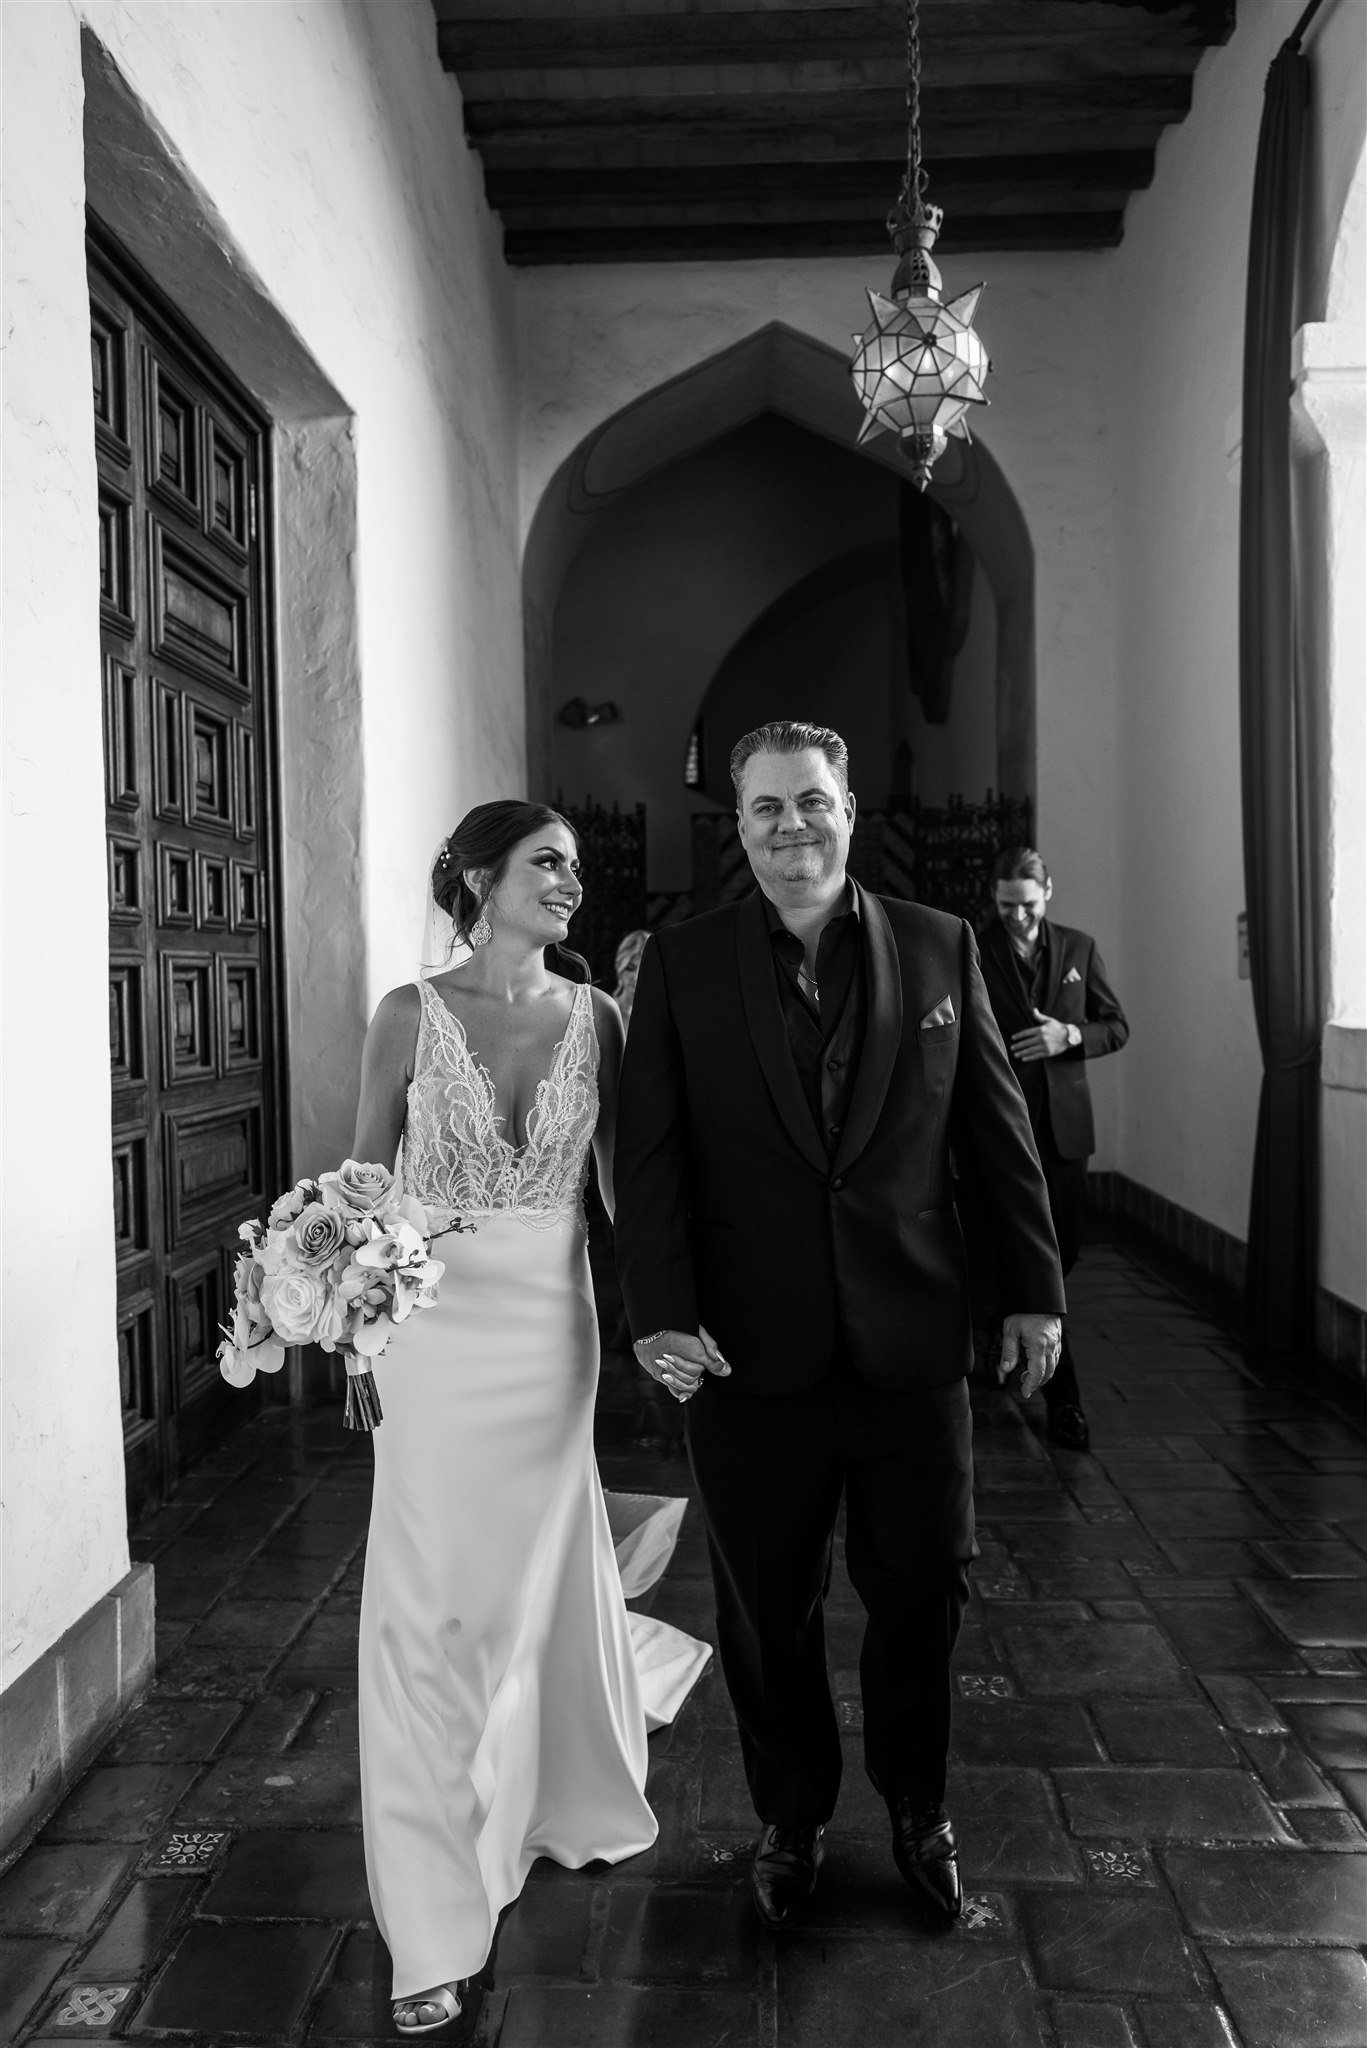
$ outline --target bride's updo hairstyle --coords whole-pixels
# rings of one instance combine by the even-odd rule
[[[578,845],[573,825],[552,807],[517,799],[499,799],[476,806],[466,814],[438,851],[430,879],[435,904],[451,918],[457,940],[469,945],[471,929],[484,907],[464,878],[468,870],[487,875],[486,895],[491,895],[506,874],[509,858],[517,845],[554,824],[565,828]],[[555,972],[572,981],[590,981],[589,963],[571,948],[556,942],[546,948],[547,963]]]

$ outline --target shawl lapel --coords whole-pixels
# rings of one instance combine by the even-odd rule
[[[741,902],[736,925],[737,958],[744,1011],[759,1063],[780,1119],[804,1158],[825,1177],[829,1171],[829,1163],[808,1104],[789,1047],[774,971],[771,940],[764,914],[762,892],[757,888]]]
[[[869,1143],[885,1102],[903,1032],[903,997],[900,964],[891,924],[878,899],[855,882],[862,922],[867,1005],[863,1047],[845,1128],[838,1146],[833,1171],[846,1171]]]

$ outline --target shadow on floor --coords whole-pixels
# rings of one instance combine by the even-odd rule
[[[435,2038],[495,2048],[1230,2048],[1360,2048],[1367,2039],[1367,1600],[1367,1440],[1331,1387],[1277,1381],[1135,1245],[1090,1250],[1071,1282],[1072,1326],[1094,1438],[1090,1456],[1054,1451],[1041,1436],[1042,1417],[994,1390],[975,1390],[981,1558],[959,1656],[950,1804],[960,1832],[969,1910],[948,1934],[926,1925],[890,1862],[883,1814],[859,1767],[858,1607],[838,1567],[828,1614],[830,1652],[849,1763],[814,1916],[779,1944],[755,1933],[743,1880],[754,1828],[721,1679],[711,1670],[674,1726],[653,1737],[650,1789],[662,1832],[649,1856],[576,1874],[538,1864],[459,2027]],[[182,2043],[389,2043],[387,1958],[369,1919],[359,1828],[353,1659],[370,1478],[368,1440],[344,1436],[334,1409],[271,1409],[199,1467],[133,1544],[157,1568],[158,1684],[0,1884],[4,2041],[94,2040],[124,2034]],[[600,1463],[608,1487],[688,1492],[678,1411],[610,1353],[599,1406]],[[710,1639],[713,1610],[696,1509],[652,1611]]]

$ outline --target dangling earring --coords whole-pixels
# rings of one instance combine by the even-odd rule
[[[488,943],[492,936],[492,929],[482,910],[470,929],[469,934],[469,943],[476,948]]]

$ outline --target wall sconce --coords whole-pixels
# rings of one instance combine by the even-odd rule
[[[556,714],[557,722],[571,728],[581,729],[620,722],[621,713],[616,703],[610,700],[592,706],[584,697],[575,697],[564,703]]]

